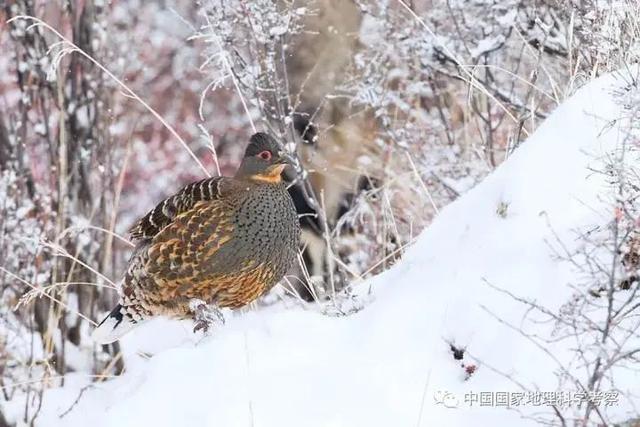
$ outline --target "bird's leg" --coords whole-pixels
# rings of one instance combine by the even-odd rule
[[[222,324],[226,322],[222,312],[214,305],[207,305],[204,301],[197,299],[192,299],[189,304],[189,308],[194,315],[194,319],[195,323],[194,332],[202,329],[206,333],[211,325],[218,322]]]

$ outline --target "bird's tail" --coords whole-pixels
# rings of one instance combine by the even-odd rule
[[[92,336],[93,340],[100,344],[109,344],[117,340],[132,329],[138,322],[133,319],[122,304],[118,304],[102,321],[93,332]]]

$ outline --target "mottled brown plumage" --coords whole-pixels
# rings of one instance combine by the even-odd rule
[[[195,299],[218,307],[239,308],[253,301],[267,291],[281,279],[295,260],[299,242],[299,225],[293,203],[280,177],[284,164],[284,158],[275,140],[266,134],[258,133],[252,137],[239,170],[234,177],[214,177],[190,184],[160,203],[132,227],[131,235],[137,245],[131,258],[123,281],[120,303],[101,324],[94,335],[101,342],[113,342],[135,324],[152,316],[163,315],[180,318],[191,317],[190,302]]]

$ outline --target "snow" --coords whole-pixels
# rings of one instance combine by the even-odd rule
[[[160,319],[141,326],[122,341],[128,370],[120,377],[88,387],[70,413],[60,416],[74,403],[81,388],[90,382],[79,373],[71,376],[63,388],[48,390],[37,425],[42,426],[278,426],[403,426],[534,425],[529,416],[552,412],[548,406],[523,405],[510,409],[470,405],[464,401],[465,392],[492,392],[555,391],[558,387],[558,361],[568,363],[572,356],[566,342],[549,343],[549,354],[543,352],[531,341],[496,318],[520,327],[533,325],[534,316],[525,316],[526,307],[491,287],[498,287],[557,311],[573,292],[568,285],[576,278],[572,266],[555,258],[550,243],[559,239],[571,250],[578,244],[574,230],[603,224],[609,208],[603,196],[609,189],[602,176],[589,170],[602,158],[615,149],[623,133],[618,125],[607,126],[623,114],[612,93],[627,81],[611,74],[589,84],[560,106],[518,150],[487,179],[443,210],[398,264],[379,276],[353,287],[362,299],[372,296],[372,301],[357,313],[343,317],[326,317],[313,308],[274,306],[237,314],[208,338],[190,333],[191,324]],[[640,377],[633,371],[625,371],[616,378],[618,389],[640,394]],[[478,367],[469,379],[450,351],[450,343],[466,348],[464,363]],[[622,399],[618,403],[600,410],[623,420],[631,403]],[[17,417],[23,402],[16,401],[3,407],[8,418]],[[553,325],[536,325],[536,333],[549,333]]]

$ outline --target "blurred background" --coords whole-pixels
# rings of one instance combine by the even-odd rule
[[[89,332],[117,297],[116,286],[131,250],[126,232],[136,219],[185,184],[210,175],[232,175],[253,130],[269,130],[297,153],[298,167],[288,177],[304,229],[300,264],[262,305],[286,300],[298,304],[316,303],[334,316],[350,314],[341,301],[349,299],[351,286],[391,266],[437,213],[501,164],[557,105],[588,79],[637,61],[640,7],[632,0],[609,3],[587,0],[405,0],[282,0],[181,2],[177,1],[0,1],[0,357],[0,399],[11,400],[16,393],[27,393],[32,404],[25,407],[24,423],[34,422],[42,389],[72,371],[91,371],[98,380],[126,369],[117,344],[98,348],[90,341]]]

